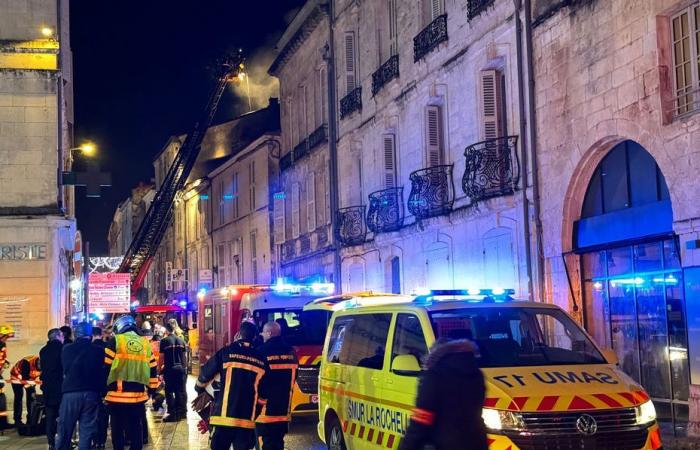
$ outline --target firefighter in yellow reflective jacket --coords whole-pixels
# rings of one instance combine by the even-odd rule
[[[9,368],[9,363],[7,360],[7,348],[6,343],[10,338],[14,336],[14,328],[10,325],[0,325],[0,432],[7,428],[8,428],[7,413],[7,401],[4,392],[4,384],[3,373],[4,369]]]
[[[23,426],[22,417],[23,410],[22,403],[25,393],[26,397],[27,421],[29,419],[36,394],[36,390],[35,386],[40,383],[39,377],[41,373],[39,367],[39,359],[38,355],[31,355],[23,358],[14,364],[10,372],[10,382],[12,385],[14,395],[13,410],[13,415],[15,426],[19,427]]]
[[[211,440],[211,450],[229,450],[232,445],[234,450],[248,450],[253,448],[255,437],[254,433],[256,409],[258,398],[258,387],[266,369],[265,359],[251,344],[257,336],[257,327],[249,322],[242,322],[240,329],[240,339],[220,350],[201,368],[196,387],[198,393],[204,392],[205,387],[219,374],[222,381],[222,385],[216,396],[209,424],[214,428]]]
[[[109,406],[111,414],[112,437],[113,449],[118,450],[123,450],[125,446],[125,440],[130,441],[130,450],[141,450],[143,445],[143,424],[141,417],[145,415],[144,406],[149,397],[149,389],[155,389],[158,383],[157,374],[157,364],[148,341],[137,333],[137,328],[133,317],[126,315],[118,318],[113,327],[116,336],[107,346],[105,350],[105,363],[109,370],[107,381],[107,394],[105,398]]]

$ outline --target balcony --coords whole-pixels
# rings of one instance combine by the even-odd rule
[[[294,155],[294,161],[297,161],[301,159],[308,154],[308,148],[309,150],[308,144],[306,139],[304,139],[295,146],[293,151]]]
[[[351,246],[361,244],[365,241],[367,231],[364,218],[365,214],[365,205],[340,208],[337,213],[337,225],[336,236],[339,242],[344,246]]]
[[[292,152],[291,151],[286,154],[280,158],[280,162],[279,165],[280,171],[284,171],[288,169],[292,166],[293,162],[292,156]]]
[[[301,254],[305,254],[311,251],[311,238],[309,234],[305,234],[301,236],[300,235],[299,241],[300,239],[300,252]]]
[[[313,149],[322,143],[327,141],[328,136],[327,135],[327,125],[323,124],[311,133],[307,138],[308,148],[309,151]]]
[[[419,33],[414,39],[414,62],[418,61],[439,46],[440,43],[448,41],[447,24],[447,15],[445,14],[438,17]]]
[[[494,0],[467,0],[467,16],[468,20],[471,20],[480,14],[484,11],[490,6],[494,3]]]
[[[345,118],[354,112],[362,109],[362,87],[357,87],[340,100],[340,115],[341,119]]]
[[[397,54],[392,56],[375,71],[372,76],[372,92],[373,96],[379,92],[383,86],[393,79],[399,77],[399,56]]]
[[[396,231],[403,226],[404,218],[403,191],[403,187],[395,187],[374,192],[369,195],[369,207],[366,220],[367,226],[372,232],[377,233]]]
[[[408,210],[419,220],[450,213],[454,202],[454,183],[452,177],[453,165],[440,165],[415,171],[409,177],[412,184],[408,202]]]
[[[281,248],[282,252],[282,260],[288,260],[294,258],[296,255],[296,240],[290,240],[283,243]]]
[[[509,136],[500,138],[488,140],[474,144],[465,149],[466,166],[462,181],[462,189],[470,199],[471,205],[486,199],[501,196],[512,195],[517,188],[520,172],[519,162],[516,153],[518,136]]]

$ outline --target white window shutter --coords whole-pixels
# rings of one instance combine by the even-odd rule
[[[315,174],[314,172],[310,172],[306,180],[306,193],[307,207],[306,211],[307,213],[307,230],[311,232],[316,229],[316,189]]]
[[[425,119],[426,129],[426,149],[428,166],[431,167],[441,165],[443,162],[443,137],[441,107],[434,105],[430,105],[426,107],[426,115]]]
[[[395,136],[394,134],[383,134],[383,150],[384,172],[384,187],[388,189],[396,186],[396,159]]]
[[[324,190],[325,194],[324,215],[324,223],[329,224],[331,223],[331,218],[334,213],[331,209],[330,194],[331,190],[330,188],[331,184],[329,160],[325,160],[324,165]]]
[[[505,132],[503,112],[503,87],[502,74],[496,70],[483,70],[481,74],[482,120],[483,124],[483,140],[493,139],[504,136]]]
[[[347,93],[349,93],[356,88],[356,71],[355,40],[355,36],[354,32],[347,32],[344,37],[345,41],[345,58],[346,80]]]
[[[278,193],[274,194],[274,240],[276,245],[282,244],[286,239],[286,232],[285,228],[286,224],[285,219],[285,199],[283,191]]]
[[[292,237],[296,239],[300,234],[300,188],[299,183],[295,183],[292,187]]]
[[[431,20],[435,20],[435,19],[443,14],[442,9],[442,0],[430,0],[431,2]]]
[[[397,0],[388,0],[389,4],[389,28],[390,50],[390,56],[398,55],[398,27],[397,12],[398,14],[397,5]]]

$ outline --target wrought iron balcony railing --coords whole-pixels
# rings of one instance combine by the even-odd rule
[[[303,254],[307,253],[312,250],[311,249],[311,239],[309,234],[305,234],[300,236],[299,241],[300,239],[300,253]]]
[[[440,165],[415,171],[409,177],[412,184],[408,202],[408,210],[418,219],[423,219],[449,213],[451,211],[454,201],[454,184],[452,176],[453,165]]]
[[[378,68],[379,69],[372,74],[372,94],[375,95],[380,91],[383,86],[393,79],[399,77],[399,56],[397,54],[392,56]]]
[[[509,136],[500,138],[488,140],[471,145],[465,149],[466,166],[462,181],[462,189],[470,199],[471,204],[490,198],[499,196],[510,195],[517,189],[520,173],[520,169],[516,151],[518,136]]]
[[[292,152],[291,151],[286,154],[280,158],[279,166],[280,170],[280,171],[284,171],[288,169],[292,166],[293,162],[292,156]]]
[[[349,246],[361,244],[365,241],[367,231],[364,218],[365,214],[365,205],[359,205],[350,207],[342,208],[337,211],[337,225],[336,236],[339,242],[344,246]]]
[[[444,14],[438,17],[425,28],[420,33],[414,37],[414,62],[417,62],[440,45],[439,44],[448,40],[447,25],[447,15]]]
[[[396,231],[403,226],[404,218],[403,191],[403,187],[395,187],[374,192],[369,195],[369,207],[366,220],[367,226],[372,232],[377,233]]]
[[[307,139],[308,147],[309,151],[327,140],[327,125],[323,124],[311,133]]]
[[[296,255],[296,241],[294,240],[290,240],[285,242],[282,244],[282,259],[287,260],[294,258]]]
[[[467,0],[467,14],[468,20],[471,20],[483,12],[487,7],[491,6],[494,2],[494,0]]]
[[[308,152],[308,144],[307,139],[305,139],[300,142],[294,147],[294,158],[293,156],[294,161],[297,161],[303,158]]]
[[[340,101],[340,113],[341,119],[346,117],[356,111],[360,111],[362,108],[362,87],[358,87],[350,92],[344,97]]]

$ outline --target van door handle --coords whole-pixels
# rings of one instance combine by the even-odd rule
[[[374,382],[378,382],[380,381],[380,377],[375,376],[371,376],[370,379]]]

